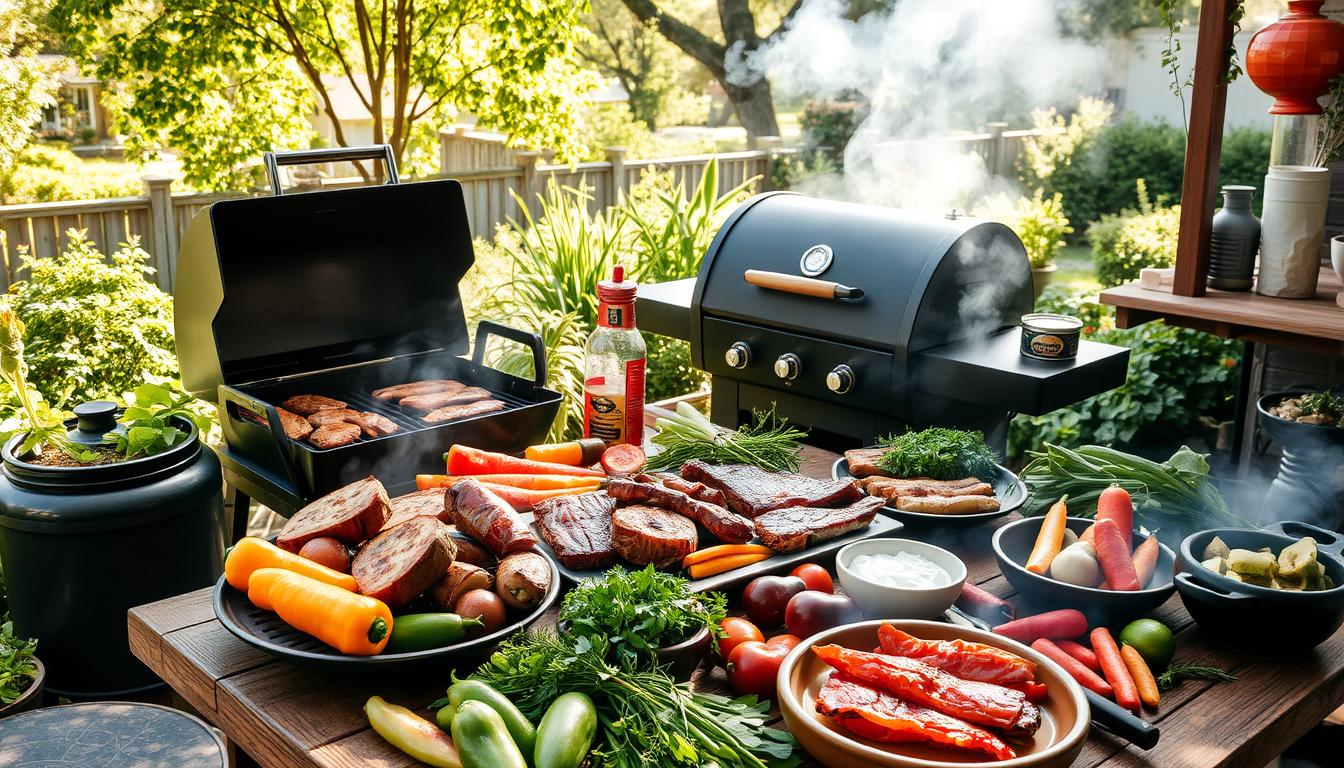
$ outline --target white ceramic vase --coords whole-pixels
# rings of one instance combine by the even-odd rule
[[[1271,166],[1265,178],[1259,273],[1255,289],[1260,294],[1284,298],[1309,298],[1315,295],[1324,236],[1324,226],[1330,188],[1330,170],[1325,168],[1302,166]]]
[[[1341,281],[1344,281],[1344,235],[1337,235],[1332,238],[1330,251],[1332,268]]]

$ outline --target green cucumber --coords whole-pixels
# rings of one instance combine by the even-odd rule
[[[501,718],[513,740],[524,755],[531,757],[535,748],[536,736],[536,729],[521,711],[506,697],[485,683],[477,680],[468,679],[455,682],[447,691],[447,697],[450,704],[460,710],[465,701],[475,701],[485,704],[495,711]]]
[[[560,696],[551,704],[542,718],[538,727],[534,755],[534,768],[579,768],[587,755],[597,731],[597,714],[593,702],[587,695],[580,692],[569,692]]]
[[[527,768],[527,763],[500,716],[492,707],[480,701],[468,700],[458,706],[451,724],[451,734],[465,768]]]
[[[469,629],[484,626],[480,618],[465,619],[455,613],[424,613],[400,615],[394,618],[391,634],[384,653],[403,653],[444,647],[461,641]]]

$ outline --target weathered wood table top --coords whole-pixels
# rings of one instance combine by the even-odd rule
[[[279,660],[235,638],[215,619],[209,588],[132,609],[129,613],[130,646],[135,655],[253,759],[267,768],[410,767],[419,764],[390,746],[369,728],[361,707],[371,694],[423,711],[426,704],[443,695],[450,672],[342,674]],[[1262,768],[1344,701],[1344,629],[1313,651],[1285,660],[1254,659],[1213,644],[1174,597],[1153,614],[1177,632],[1177,661],[1218,665],[1240,677],[1234,684],[1190,681],[1163,695],[1160,711],[1144,715],[1161,727],[1160,744],[1146,753],[1094,728],[1076,768],[1147,766],[1158,768]],[[965,561],[969,580],[1005,598],[1014,593],[995,565],[989,541],[996,527],[1017,518],[1013,514],[992,524],[954,532],[902,531],[896,535],[918,538],[949,548]],[[802,472],[828,478],[835,454],[808,448]],[[724,671],[700,669],[695,684],[705,690],[726,690]],[[537,624],[553,623],[554,613],[545,615]]]

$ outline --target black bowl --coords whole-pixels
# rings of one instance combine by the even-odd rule
[[[1176,587],[1188,612],[1216,641],[1246,653],[1265,656],[1282,656],[1309,649],[1328,639],[1344,622],[1344,562],[1338,558],[1344,547],[1344,537],[1303,522],[1283,522],[1261,529],[1210,529],[1189,535],[1180,545],[1180,564],[1182,572],[1177,576]],[[1197,557],[1216,535],[1231,548],[1256,550],[1266,546],[1277,552],[1306,535],[1317,540],[1318,558],[1336,587],[1328,590],[1301,592],[1277,590],[1236,581],[1204,567]]]
[[[1308,424],[1285,419],[1269,412],[1270,408],[1291,397],[1296,397],[1309,393],[1302,391],[1282,391],[1263,395],[1257,402],[1260,427],[1266,431],[1268,437],[1278,443],[1303,448],[1325,450],[1332,448],[1338,450],[1340,446],[1344,446],[1344,429],[1331,425]]]
[[[1028,571],[1025,566],[1043,521],[1044,517],[1032,517],[1016,521],[998,529],[993,536],[992,545],[996,560],[1003,575],[1018,592],[1022,600],[1041,610],[1074,608],[1083,612],[1092,626],[1109,625],[1123,623],[1155,609],[1169,599],[1174,590],[1173,579],[1175,556],[1172,550],[1159,542],[1159,553],[1153,576],[1146,588],[1136,591],[1116,591],[1073,585]],[[1080,534],[1093,523],[1093,519],[1069,517],[1067,521],[1068,528]],[[1133,535],[1136,546],[1148,537],[1135,530]]]

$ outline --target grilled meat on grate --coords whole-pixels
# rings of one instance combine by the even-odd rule
[[[369,438],[381,437],[393,434],[399,430],[398,425],[386,417],[373,412],[361,412],[358,416],[357,424],[360,428],[364,437]]]
[[[505,403],[494,399],[488,399],[459,405],[452,405],[436,409],[421,418],[428,423],[441,423],[471,417],[502,410],[507,407]]]
[[[608,494],[623,503],[642,503],[667,509],[696,521],[722,542],[737,544],[749,542],[754,535],[751,521],[727,509],[695,499],[681,491],[651,483],[637,482],[623,478],[613,477],[608,480],[606,488]]]
[[[381,388],[374,391],[372,395],[375,399],[384,400],[400,400],[401,398],[437,392],[448,392],[459,391],[466,386],[459,381],[447,379],[437,379],[404,383]]]
[[[318,427],[308,436],[307,441],[314,446],[323,450],[340,447],[356,442],[360,438],[361,430],[359,426],[345,422],[334,422]]]
[[[884,503],[882,499],[868,497],[847,506],[838,508],[790,507],[767,512],[755,518],[755,530],[764,545],[778,552],[788,552],[800,550],[818,542],[836,537],[868,526]]]
[[[333,423],[350,423],[358,425],[359,412],[348,408],[331,408],[318,411],[308,416],[307,420],[315,429]]]
[[[322,410],[345,408],[347,403],[343,401],[319,395],[307,394],[300,394],[288,398],[280,405],[288,410],[305,417]]]
[[[283,408],[276,408],[277,412],[280,418],[283,431],[292,440],[302,440],[306,438],[312,433],[314,428],[305,418]],[[264,427],[264,420],[257,420],[262,421]]]
[[[612,539],[612,517],[617,501],[603,491],[550,498],[538,504],[533,511],[543,538],[566,567],[578,570],[590,570],[604,568],[611,564],[614,557]]]
[[[774,473],[749,465],[712,465],[694,459],[683,465],[680,472],[684,479],[703,483],[724,493],[728,508],[749,518],[754,518],[768,511],[793,506],[823,507],[846,503],[862,497],[864,493],[850,480],[821,480],[790,473]]]
[[[402,407],[423,411],[432,411],[448,406],[466,404],[490,398],[490,391],[480,387],[466,387],[457,391],[449,392],[443,391],[411,396],[402,399],[398,402]]]

